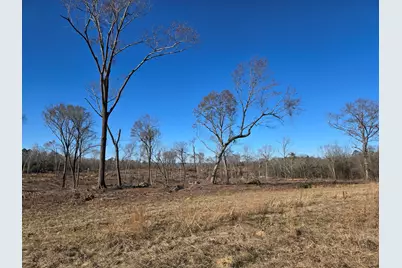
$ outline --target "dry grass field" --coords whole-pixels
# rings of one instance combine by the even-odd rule
[[[262,187],[254,185],[233,186],[195,185],[180,191],[170,193],[161,188],[109,189],[102,191],[86,189],[75,191],[69,190],[23,191],[23,267],[199,267],[365,267],[378,267],[378,183],[318,186],[306,189],[291,187]]]

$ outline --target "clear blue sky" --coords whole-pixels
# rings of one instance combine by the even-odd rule
[[[112,129],[122,128],[122,140],[126,143],[130,141],[130,128],[141,115],[147,113],[159,119],[164,144],[170,146],[176,141],[187,141],[195,136],[192,126],[195,120],[192,112],[202,98],[212,90],[220,90],[232,87],[231,73],[238,63],[246,61],[255,56],[266,57],[275,78],[279,83],[296,88],[302,99],[303,113],[275,129],[260,128],[245,140],[241,141],[240,147],[247,143],[255,151],[263,144],[270,144],[277,148],[279,140],[286,136],[292,140],[291,149],[298,154],[317,154],[319,146],[335,142],[347,144],[349,139],[328,126],[326,119],[328,112],[337,112],[347,102],[360,98],[378,99],[379,92],[378,63],[378,1],[368,0],[281,0],[217,1],[153,0],[154,7],[151,13],[125,35],[126,40],[152,25],[167,24],[174,20],[187,22],[199,32],[201,41],[197,47],[181,54],[164,57],[148,63],[132,78],[110,120]],[[32,1],[23,0],[23,111],[29,120],[23,125],[23,147],[29,148],[36,143],[40,145],[54,138],[43,122],[42,111],[46,106],[62,102],[88,107],[84,99],[88,95],[84,88],[94,81],[98,81],[95,65],[85,45],[60,16],[64,11],[59,1],[49,0]],[[135,48],[118,60],[113,74],[117,77],[123,77],[132,65],[137,63],[139,53]],[[94,115],[97,123],[96,130],[100,131],[101,121]],[[109,146],[108,157],[114,153]]]

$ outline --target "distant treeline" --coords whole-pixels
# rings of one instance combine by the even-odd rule
[[[299,156],[294,153],[290,153],[283,157],[276,157],[264,158],[262,153],[253,154],[248,152],[244,154],[236,153],[231,153],[226,156],[229,175],[231,179],[280,178],[292,178],[321,179],[331,178],[336,179],[360,179],[364,177],[364,161],[362,153],[355,151],[351,153],[347,150],[336,145],[322,147],[323,156],[319,157],[315,157],[304,155]],[[23,173],[54,173],[60,177],[64,167],[64,156],[54,151],[48,151],[39,147],[35,147],[34,149],[22,149],[22,169]],[[195,177],[199,179],[206,179],[213,169],[216,160],[211,157],[206,157],[201,153],[196,153],[194,162],[194,157],[188,156],[184,167],[189,177]],[[156,177],[162,179],[167,177],[167,170],[169,174],[180,174],[183,165],[178,161],[173,151],[170,153],[171,159],[167,161],[160,158],[155,159],[152,163],[152,170]],[[123,173],[127,170],[145,170],[148,166],[147,161],[140,158],[135,159],[121,159],[121,168]],[[369,167],[370,177],[377,180],[379,176],[379,154],[378,149],[371,149],[369,153]],[[98,172],[99,166],[99,159],[94,157],[83,157],[79,168],[81,172]],[[115,158],[109,158],[106,162],[106,172],[112,172],[116,170]],[[224,176],[223,171],[223,167],[218,174],[218,180],[222,181]],[[177,175],[177,180],[181,178]],[[70,167],[66,168],[69,172]]]

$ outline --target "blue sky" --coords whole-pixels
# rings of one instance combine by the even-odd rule
[[[154,0],[152,12],[127,31],[123,38],[128,41],[134,39],[142,30],[154,25],[165,25],[174,20],[186,22],[196,29],[200,35],[201,43],[194,48],[178,55],[163,57],[148,63],[131,79],[117,107],[111,116],[110,123],[112,129],[122,128],[122,142],[130,142],[130,128],[139,117],[147,113],[159,120],[163,144],[170,146],[176,141],[187,141],[195,136],[192,126],[195,120],[192,112],[202,98],[212,90],[232,89],[231,73],[238,63],[247,61],[255,56],[267,58],[274,79],[284,86],[290,85],[295,88],[302,99],[302,113],[274,129],[259,128],[254,131],[250,137],[240,142],[239,148],[246,144],[256,151],[263,143],[278,147],[278,142],[285,136],[292,140],[291,150],[299,154],[317,155],[319,146],[331,143],[348,144],[349,138],[330,128],[325,120],[328,112],[337,112],[345,103],[360,98],[378,99],[379,92],[378,63],[378,1],[366,0],[336,0],[320,1],[316,0],[238,1],[216,1]],[[40,145],[54,138],[43,122],[42,111],[46,106],[62,102],[89,107],[84,99],[87,95],[85,88],[98,79],[94,63],[85,44],[71,29],[60,16],[64,11],[59,1],[49,0],[31,1],[23,0],[23,112],[29,120],[23,125],[23,147],[30,147],[36,143]],[[113,75],[121,78],[137,63],[142,51],[135,48],[117,60]],[[96,129],[100,133],[101,120],[94,114]],[[113,156],[113,151],[109,145],[108,156]],[[198,149],[208,152],[200,143]]]

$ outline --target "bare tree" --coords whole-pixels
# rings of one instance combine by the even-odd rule
[[[131,130],[131,137],[140,142],[141,144],[141,148],[145,154],[148,164],[148,183],[151,184],[151,168],[152,158],[154,154],[156,146],[160,136],[160,131],[157,124],[157,121],[149,116],[150,115],[145,115],[135,122]]]
[[[333,145],[326,145],[321,147],[321,150],[323,153],[324,158],[327,160],[328,166],[329,169],[334,180],[338,179],[337,178],[336,167],[336,162],[339,161],[339,157],[343,155],[343,150],[339,145],[335,144]]]
[[[248,145],[244,145],[243,148],[243,152],[241,156],[241,157],[245,164],[246,170],[246,178],[249,179],[250,173],[250,166],[253,161],[255,158],[252,151]]]
[[[156,153],[156,160],[157,166],[162,175],[165,179],[165,186],[168,186],[170,175],[172,171],[172,170],[176,163],[177,153],[175,150],[166,150],[162,148]]]
[[[45,150],[46,150],[53,154],[54,156],[54,168],[55,176],[57,179],[59,168],[60,168],[60,164],[58,156],[58,149],[59,145],[57,144],[55,140],[51,140],[53,141],[46,142],[44,145]]]
[[[184,186],[186,179],[186,170],[185,165],[186,163],[188,146],[186,142],[176,142],[174,146],[174,151],[176,152],[176,156],[177,158],[180,163],[183,176],[183,186]]]
[[[346,104],[339,114],[329,114],[329,125],[334,128],[343,132],[359,144],[355,144],[355,148],[363,154],[365,179],[369,180],[369,143],[378,138],[379,128],[379,108],[378,103],[371,100],[363,99],[357,99],[356,101]]]
[[[92,116],[84,107],[79,106],[67,105],[67,115],[69,120],[73,123],[72,128],[73,135],[74,141],[72,145],[73,151],[69,158],[71,170],[73,175],[73,186],[74,188],[78,187],[79,182],[80,164],[82,156],[89,148],[86,147],[92,147],[91,141],[95,138],[95,134],[92,130],[94,123]]]
[[[196,154],[198,166],[198,171],[199,175],[200,173],[201,175],[204,170],[204,167],[203,166],[205,162],[205,154],[202,152],[200,152]]]
[[[282,122],[287,115],[291,116],[298,108],[300,100],[296,98],[295,91],[289,88],[283,92],[275,90],[277,84],[273,81],[268,81],[267,70],[267,61],[264,59],[253,59],[247,64],[239,64],[233,74],[234,88],[236,96],[232,94],[229,90],[225,90],[220,93],[212,92],[205,97],[194,111],[197,126],[201,126],[211,133],[216,142],[219,144],[217,159],[212,176],[212,182],[215,183],[216,179],[217,170],[226,149],[235,141],[250,136],[254,127],[262,125],[268,127],[272,127],[272,120]]]
[[[265,167],[265,179],[268,179],[268,164],[271,159],[273,155],[274,151],[272,147],[273,146],[267,145],[263,145],[262,148],[259,149],[259,153],[262,157],[264,161]]]
[[[94,140],[96,139],[96,134],[90,129],[86,130],[85,130],[81,136],[81,138],[78,145],[79,146],[76,173],[77,186],[79,185],[80,177],[80,167],[82,160],[82,158],[90,153],[92,149],[99,146],[98,144],[94,144]]]
[[[111,132],[109,125],[108,128],[109,134],[111,138],[115,148],[115,155],[117,178],[117,183],[118,187],[121,187],[122,185],[120,169],[119,149],[119,145],[121,133],[121,129],[118,130],[117,138],[114,137],[112,131]]]
[[[89,49],[91,55],[95,62],[96,67],[100,77],[100,82],[101,96],[95,101],[99,107],[100,113],[99,114],[102,118],[102,131],[100,147],[100,165],[98,187],[102,188],[106,187],[105,180],[105,158],[108,120],[110,115],[117,105],[126,86],[133,74],[138,71],[143,64],[153,59],[163,56],[179,53],[187,49],[197,41],[198,35],[193,29],[184,24],[174,23],[166,28],[159,27],[131,42],[124,42],[122,38],[123,34],[133,22],[147,14],[150,10],[150,5],[148,1],[136,0],[63,0],[66,10],[66,15],[61,16],[83,40]],[[114,95],[110,90],[111,73],[118,56],[128,49],[140,45],[145,45],[149,51],[128,73]]]
[[[282,171],[286,178],[291,175],[290,167],[290,163],[288,163],[289,149],[291,142],[290,138],[286,137],[284,137],[280,143],[281,148],[280,152],[283,159],[282,164]]]
[[[135,151],[135,143],[129,143],[128,145],[127,143],[123,150],[124,156],[123,154],[123,159],[122,159],[125,163],[125,176],[127,179],[127,173],[130,167],[131,162],[133,155],[134,157]]]
[[[190,140],[191,150],[191,158],[193,161],[194,169],[196,173],[196,177],[198,178],[198,173],[197,162],[197,158],[196,147],[195,142],[196,144],[196,138],[194,138]]]
[[[68,106],[62,104],[51,106],[45,109],[43,115],[45,123],[57,138],[60,142],[62,151],[64,156],[64,165],[62,179],[62,188],[65,188],[66,175],[67,169],[68,161],[71,151],[73,145],[74,137],[74,132],[73,130],[74,124],[70,118]]]

